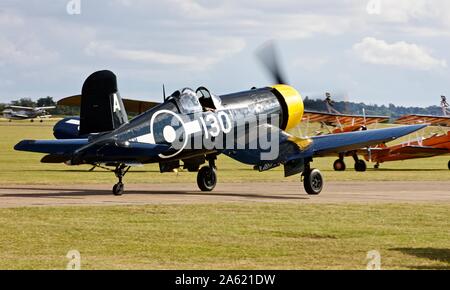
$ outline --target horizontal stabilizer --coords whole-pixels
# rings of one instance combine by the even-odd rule
[[[24,140],[17,144],[14,149],[18,151],[25,151],[30,152],[43,153],[55,155],[62,155],[69,154],[73,152],[79,148],[88,144],[88,139],[68,139],[66,140]]]

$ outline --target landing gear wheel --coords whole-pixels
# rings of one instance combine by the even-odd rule
[[[206,166],[202,168],[201,168],[199,172],[198,171],[197,182],[198,186],[202,192],[210,192],[216,187],[217,181],[217,177],[216,170],[214,167]]]
[[[319,195],[321,192],[323,188],[323,183],[324,185],[323,178],[321,172],[317,169],[312,169],[312,170],[304,172],[303,177],[304,188],[308,195]]]
[[[122,196],[124,193],[124,185],[123,183],[119,183],[115,185],[114,184],[113,190],[113,194],[116,196]]]
[[[375,164],[374,167],[374,169],[379,169],[380,167],[380,165],[379,164]]]
[[[367,166],[365,161],[363,160],[358,160],[355,164],[355,170],[358,172],[365,172],[367,170]]]
[[[334,162],[333,167],[335,171],[345,171],[346,169],[346,165],[344,161],[344,160],[339,159]]]
[[[450,160],[448,163],[448,168],[450,171]]]
[[[114,171],[115,174],[118,179],[118,183],[113,187],[113,194],[116,196],[122,196],[124,193],[124,189],[123,178],[127,173],[130,169],[131,167],[128,166],[128,167],[124,164],[119,164]]]

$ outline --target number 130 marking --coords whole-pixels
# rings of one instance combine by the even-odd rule
[[[209,139],[209,135],[211,135],[211,137],[217,137],[219,136],[221,131],[226,134],[230,133],[232,130],[232,124],[231,119],[229,115],[222,111],[217,113],[217,115],[211,113],[211,114],[206,115],[206,117],[201,117],[200,120],[203,126],[205,133],[206,140],[207,139]],[[210,130],[208,130],[206,123],[208,122],[210,125]]]

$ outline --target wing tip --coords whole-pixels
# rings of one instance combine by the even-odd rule
[[[27,151],[27,150],[29,146],[35,143],[35,140],[23,140],[14,146],[14,150],[19,151]]]

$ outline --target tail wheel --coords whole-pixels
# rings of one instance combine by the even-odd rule
[[[345,171],[346,169],[346,165],[344,161],[344,160],[339,159],[334,162],[333,167],[335,171]]]
[[[216,186],[217,182],[217,177],[216,170],[214,167],[206,166],[202,168],[201,168],[199,172],[198,171],[197,181],[198,187],[199,187],[201,191],[208,192],[212,191]]]
[[[365,172],[367,170],[367,166],[365,161],[363,160],[358,160],[355,164],[355,170],[358,172]]]
[[[303,180],[305,191],[310,195],[319,195],[322,191],[324,183],[323,178],[321,172],[317,169],[313,169],[303,174],[304,180]]]

